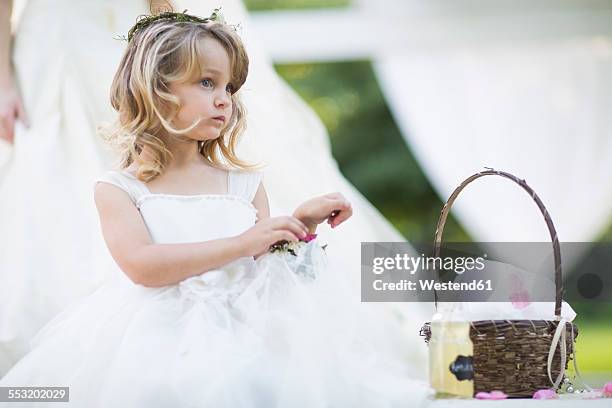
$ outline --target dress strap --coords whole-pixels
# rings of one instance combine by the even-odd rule
[[[135,205],[141,196],[151,193],[150,192],[145,184],[129,173],[124,170],[122,171],[109,171],[95,181],[95,185],[99,182],[104,182],[115,185],[125,191],[129,196]]]
[[[230,169],[228,177],[228,194],[240,196],[249,202],[252,202],[263,178],[263,173],[260,171],[253,171],[231,170]]]

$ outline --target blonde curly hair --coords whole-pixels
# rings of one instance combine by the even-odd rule
[[[137,31],[129,42],[113,80],[111,88],[111,104],[118,113],[118,122],[102,136],[119,151],[121,168],[126,168],[133,163],[137,164],[137,177],[146,183],[159,175],[172,156],[164,142],[158,135],[163,131],[181,136],[193,129],[199,121],[184,129],[175,129],[166,118],[174,116],[180,108],[180,100],[169,91],[169,83],[191,80],[201,75],[200,57],[204,37],[218,40],[230,58],[232,93],[232,113],[227,125],[216,139],[198,142],[199,151],[213,166],[220,167],[230,166],[241,169],[258,167],[241,160],[236,156],[236,146],[239,138],[246,128],[246,111],[237,92],[246,81],[249,62],[245,47],[233,28],[222,22],[197,23],[159,20]],[[148,154],[144,157],[141,153],[146,146]]]

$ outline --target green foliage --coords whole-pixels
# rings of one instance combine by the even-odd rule
[[[244,2],[249,11],[284,9],[301,9],[324,8],[344,7],[350,5],[350,0],[245,0]]]

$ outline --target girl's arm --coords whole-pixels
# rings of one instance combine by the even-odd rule
[[[99,214],[102,231],[105,241],[115,261],[132,281],[145,286],[156,287],[174,284],[188,278],[222,266],[241,257],[250,256],[265,252],[273,243],[282,240],[298,241],[298,237],[304,237],[307,229],[304,224],[292,217],[276,217],[258,221],[256,225],[238,236],[195,243],[167,244],[159,244],[153,243],[143,219],[127,194],[116,186],[106,183],[98,183],[95,188],[94,197]]]
[[[309,233],[314,234],[318,225],[325,221],[333,228],[338,226],[352,216],[352,208],[350,203],[341,193],[337,192],[313,198],[303,203],[294,211],[293,216],[300,220],[308,227]]]

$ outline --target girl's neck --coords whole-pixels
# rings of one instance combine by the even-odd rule
[[[188,167],[194,164],[201,164],[204,158],[198,150],[198,142],[195,140],[185,140],[169,136],[163,138],[167,148],[172,154],[172,159],[170,163],[168,163],[169,167],[175,167],[177,168]]]
[[[167,149],[171,152],[172,157],[164,167],[164,171],[188,170],[194,167],[199,167],[203,166],[219,168],[220,167],[211,163],[202,155],[198,149],[198,142],[195,140],[187,140],[187,141],[169,137],[164,139]],[[149,151],[146,145],[141,153],[142,158],[149,156]]]

